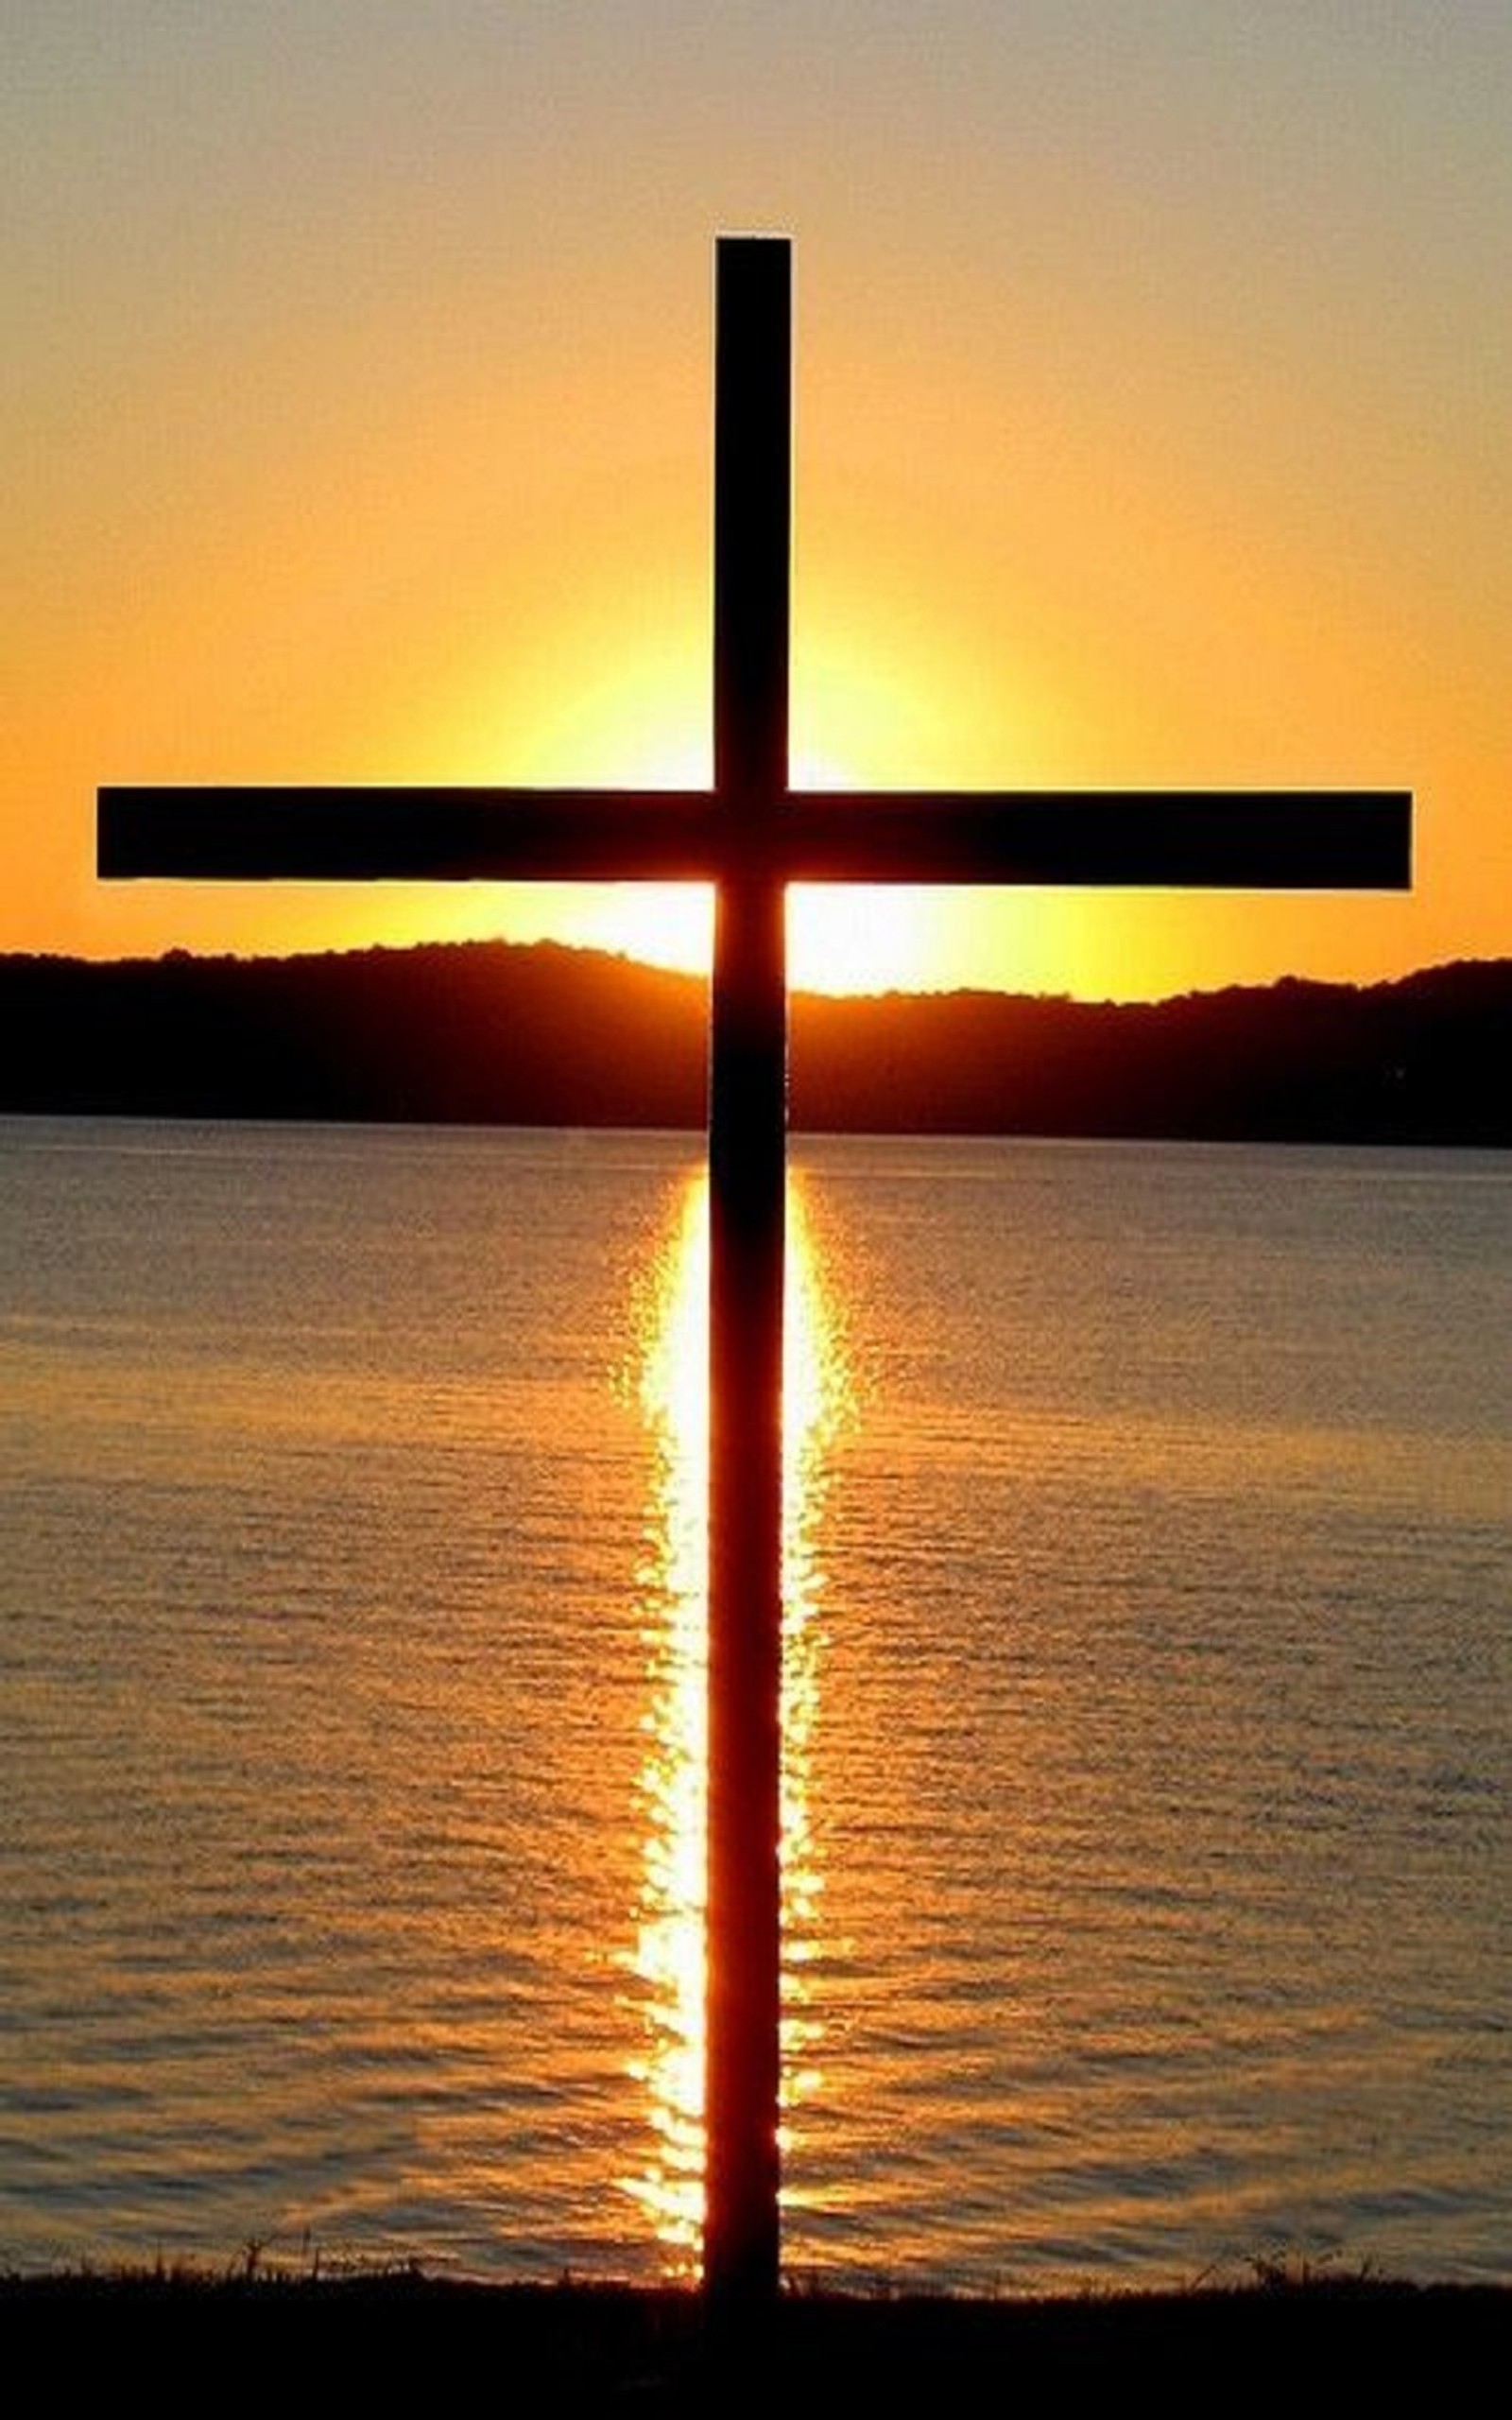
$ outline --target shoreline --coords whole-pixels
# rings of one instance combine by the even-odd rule
[[[581,2283],[487,2283],[432,2276],[418,2268],[348,2274],[266,2271],[247,2261],[229,2273],[166,2268],[0,2276],[0,2326],[12,2349],[26,2341],[46,2356],[53,2383],[113,2352],[126,2360],[150,2353],[165,2383],[180,2359],[187,2373],[201,2350],[279,2366],[310,2349],[340,2356],[344,2385],[421,2383],[437,2392],[458,2356],[486,2360],[499,2388],[569,2395],[588,2408],[629,2402],[640,2411],[697,2407],[712,2386],[747,2382],[753,2371],[788,2399],[949,2392],[1086,2386],[1182,2388],[1315,2389],[1330,2374],[1348,2375],[1352,2395],[1431,2374],[1442,2392],[1512,2354],[1512,2284],[1424,2284],[1363,2274],[1262,2273],[1250,2283],[1027,2299],[784,2290],[774,2308],[714,2324],[692,2290]]]

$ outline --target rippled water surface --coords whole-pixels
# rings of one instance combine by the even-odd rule
[[[787,2263],[796,2271],[1018,2288],[1168,2277],[1283,2248],[1452,2276],[1512,2273],[1512,1168],[1494,1157],[1036,1144],[808,1143],[797,1149],[788,1391]],[[23,1122],[0,1130],[0,2261],[234,2252],[249,2241],[409,2255],[490,2273],[685,2272],[696,2238],[700,2016],[703,1209],[696,1149],[685,1138]]]

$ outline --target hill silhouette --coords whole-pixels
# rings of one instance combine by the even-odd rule
[[[486,942],[260,959],[190,957],[99,962],[52,957],[0,957],[0,1109],[9,1112],[655,1127],[697,1127],[705,1115],[703,983],[594,952]],[[1246,1138],[1508,1146],[1512,1141],[1512,960],[1452,964],[1369,988],[1294,979],[1131,1006],[982,993],[793,1000],[793,1123],[812,1131]]]

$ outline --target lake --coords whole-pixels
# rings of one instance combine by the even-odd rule
[[[1494,1155],[1065,1143],[800,1139],[796,1145],[788,1389],[785,2267],[798,2276],[1022,2290],[1170,2281],[1288,2255],[1437,2276],[1506,2278],[1512,2258],[1512,1164]],[[704,1421],[701,1157],[691,1136],[31,1120],[0,1121],[0,2263],[314,2250],[500,2275],[690,2273],[698,2209]]]

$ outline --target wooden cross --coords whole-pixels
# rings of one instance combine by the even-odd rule
[[[717,243],[713,791],[447,788],[102,788],[97,859],[102,877],[169,875],[198,879],[705,881],[717,890],[710,1039],[711,1385],[705,2290],[723,2308],[760,2305],[775,2294],[779,2277],[781,1452],[786,1098],[785,889],[790,882],[1338,889],[1407,887],[1410,875],[1411,793],[1211,792],[813,793],[790,789],[787,766],[791,447],[791,246],[786,239],[735,237]]]

